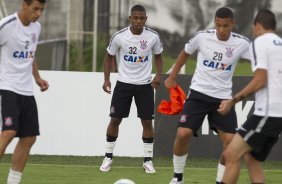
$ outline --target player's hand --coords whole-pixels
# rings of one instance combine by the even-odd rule
[[[176,81],[170,77],[168,77],[164,82],[165,87],[169,89],[170,88],[174,88],[176,85]]]
[[[160,84],[161,76],[160,74],[157,74],[154,78],[151,83],[152,87],[156,89]]]
[[[217,110],[220,114],[225,115],[228,113],[229,113],[229,112],[234,104],[232,99],[228,100],[222,100],[220,106],[219,104],[219,108]]]
[[[41,91],[43,92],[47,90],[48,90],[49,86],[48,82],[47,81],[40,78],[39,78],[35,80],[37,81],[36,82],[38,86],[39,86]]]
[[[103,88],[102,86],[103,89],[106,93],[111,94],[111,82],[109,81],[104,81]]]

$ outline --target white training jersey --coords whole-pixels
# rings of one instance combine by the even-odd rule
[[[247,38],[240,35],[232,32],[229,39],[226,41],[221,41],[217,38],[215,29],[198,32],[195,36],[186,43],[184,51],[190,55],[197,51],[198,51],[197,58],[197,63],[195,71],[192,79],[190,88],[197,91],[205,94],[212,97],[222,99],[228,99],[232,98],[232,77],[237,64],[239,59],[242,58],[249,59],[249,50],[250,42]]]
[[[149,84],[152,79],[151,75],[152,69],[152,55],[155,54],[157,55],[162,53],[163,49],[158,33],[144,26],[143,32],[139,35],[135,35],[130,31],[130,27],[127,27],[118,32],[114,34],[107,48],[107,52],[111,55],[117,55],[119,60],[118,71],[119,75],[118,76],[118,80],[122,82],[127,83],[139,85],[144,84]]]
[[[263,69],[267,70],[267,85],[263,88],[256,92],[255,97],[255,106],[254,115],[264,116],[277,117],[282,117],[282,96],[281,98],[282,92],[282,39],[274,33],[266,33],[256,38],[252,44],[250,51],[251,53],[252,69],[254,73],[258,69]]]
[[[41,30],[41,26],[38,22],[32,23],[28,26],[24,26],[19,19],[17,13],[13,14],[4,18],[0,21],[0,47],[1,51],[0,70],[0,89],[5,90],[9,90],[19,94],[29,96],[33,95],[32,78],[32,65],[38,40],[39,35]]]

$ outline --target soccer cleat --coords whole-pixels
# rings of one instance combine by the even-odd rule
[[[110,169],[110,167],[112,163],[112,159],[107,157],[105,157],[101,166],[100,167],[100,171],[104,172],[108,172]]]
[[[147,161],[143,163],[143,167],[146,173],[155,173],[156,172],[153,166],[153,162],[150,160],[151,161]]]
[[[176,178],[172,178],[172,179],[169,184],[184,184],[184,182],[182,181],[178,181],[178,179]]]

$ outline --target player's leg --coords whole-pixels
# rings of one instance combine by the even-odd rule
[[[251,151],[251,148],[244,140],[240,135],[236,133],[234,137],[231,142],[225,150],[223,155],[225,159],[226,163],[226,167],[222,181],[223,183],[230,184],[235,184],[237,183],[240,171],[240,161],[244,154],[245,154]]]
[[[260,164],[261,161],[265,161],[271,150],[273,146],[277,141],[280,136],[282,128],[281,122],[281,118],[266,117],[258,116],[252,115],[254,116],[249,117],[243,125],[238,131],[238,132],[252,149],[252,151],[244,156],[246,161],[250,177],[251,182],[261,184],[265,181],[263,170]]]
[[[175,140],[173,148],[173,158],[174,174],[172,179],[170,183],[173,184],[179,184],[183,183],[183,176],[186,160],[188,156],[189,150],[189,142],[193,135],[197,137],[197,132],[201,126],[203,122],[205,117],[209,110],[209,104],[206,100],[206,95],[192,90],[188,93],[188,97],[184,105],[183,111],[181,117],[179,121]]]
[[[5,130],[7,131],[2,131],[0,135],[0,160],[4,154],[7,147],[12,140],[16,135],[16,131],[12,130]]]
[[[134,88],[134,98],[137,109],[137,114],[141,121],[143,129],[142,137],[144,148],[144,154],[143,167],[146,173],[154,173],[156,172],[153,166],[152,158],[153,156],[154,131],[152,123],[152,121],[154,114],[154,92],[153,88],[150,84],[147,84],[143,85],[135,85]]]
[[[105,152],[105,156],[100,168],[100,171],[105,172],[109,171],[112,164],[113,157],[113,153],[116,143],[116,142],[118,135],[119,130],[119,126],[122,120],[122,118],[111,118],[110,122],[107,128],[106,139]]]
[[[223,149],[222,153],[224,152],[224,151],[227,147],[228,145],[231,141],[234,135],[233,133],[226,133],[218,129],[217,132],[218,133],[221,140]],[[220,160],[219,160],[217,172],[216,183],[219,184],[221,183],[222,179],[225,169],[225,159],[223,154],[222,154],[221,155]]]
[[[248,169],[248,172],[250,177],[251,183],[256,184],[263,184],[265,180],[263,169],[261,165],[260,161],[256,160],[250,153],[248,153],[244,155],[244,160]]]
[[[19,138],[19,140],[15,148],[12,158],[12,169],[15,171],[23,172],[25,166],[28,159],[31,148],[35,142],[36,140],[36,136],[31,136],[33,137],[27,137]]]
[[[220,115],[217,111],[219,105],[221,101],[220,99],[213,99],[214,103],[211,103],[211,106],[212,110],[209,114],[208,118],[210,127],[215,131],[217,132],[221,140],[222,144],[222,153],[224,152],[228,145],[231,141],[236,131],[237,125],[237,118],[236,113],[234,108],[232,108],[230,112],[226,115],[224,116]],[[225,169],[225,159],[223,155],[221,154],[220,159],[218,165],[216,180],[216,184],[221,183],[222,179]]]
[[[183,180],[183,175],[187,157],[188,156],[189,148],[189,141],[193,134],[193,130],[189,128],[179,127],[178,127],[175,140],[173,147],[173,158],[174,174],[171,183],[181,183]]]
[[[132,100],[131,88],[132,85],[124,83],[117,81],[113,94],[112,100],[111,101],[110,116],[111,118],[107,128],[106,136],[105,157],[100,167],[100,171],[105,172],[109,171],[112,163],[113,157],[113,153],[118,136],[119,130],[119,126],[122,121],[123,117],[128,117]]]
[[[111,117],[110,122],[107,128],[106,139],[106,150],[105,157],[112,159],[113,155],[113,152],[118,135],[119,131],[119,126],[122,120],[122,118],[112,118]]]
[[[143,132],[142,137],[144,148],[144,156],[143,167],[146,173],[154,173],[156,172],[153,166],[152,158],[153,156],[153,150],[154,136],[154,132],[152,124],[152,120],[141,120],[143,128]]]
[[[16,136],[20,138],[18,142],[13,153],[12,160],[12,166],[9,173],[7,181],[7,183],[11,183],[16,184],[20,183],[22,174],[28,159],[31,148],[34,144],[36,140],[36,136],[40,135],[39,130],[39,125],[37,107],[36,102],[34,96],[29,96],[17,95],[18,104],[19,118],[19,129]]]
[[[16,135],[18,130],[18,114],[16,113],[18,108],[17,103],[17,94],[13,93],[14,92],[4,90],[0,90],[0,114],[1,119],[0,132],[1,130],[0,139],[0,160],[3,155],[4,155],[6,148],[12,140]]]
[[[0,157],[2,157],[4,153],[6,148],[11,141],[17,134],[19,130],[19,112],[20,106],[18,102],[19,96],[19,95],[10,91],[2,90],[0,90],[1,99],[1,103],[2,131],[0,137]],[[18,171],[14,171],[11,167],[9,174],[8,173],[7,183],[9,184],[12,182],[16,184],[20,182],[21,178],[22,172]]]

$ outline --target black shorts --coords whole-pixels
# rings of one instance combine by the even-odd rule
[[[134,97],[135,102],[137,109],[137,116],[142,119],[145,120],[152,120],[154,116],[154,92],[153,88],[150,84],[140,85],[136,85],[125,83],[118,81],[117,81],[113,94],[111,103],[110,114],[111,117],[119,118],[123,118],[128,117],[133,97]]]
[[[247,142],[252,149],[251,154],[253,157],[260,161],[264,161],[266,159],[270,152],[273,146],[277,141],[282,130],[282,118],[272,117],[268,117],[268,118],[260,116],[252,115],[247,120],[238,131],[239,135],[241,135],[243,139]]]
[[[1,101],[0,99],[1,116],[1,120],[0,124],[1,128],[2,131],[9,130],[15,130],[17,133],[16,137],[22,137],[35,136],[39,135],[39,127],[37,107],[36,102],[34,96],[26,96],[15,93],[11,91],[4,90],[0,90],[0,95]]]
[[[235,133],[237,126],[237,119],[234,107],[227,115],[222,115],[217,112],[222,99],[215,98],[196,91],[194,90],[190,90],[186,101],[184,107],[180,120],[178,124],[179,127],[184,127],[192,129],[194,136],[198,136],[197,132],[202,125],[205,117],[207,114],[210,129],[215,131],[218,129],[224,132],[229,133]]]

